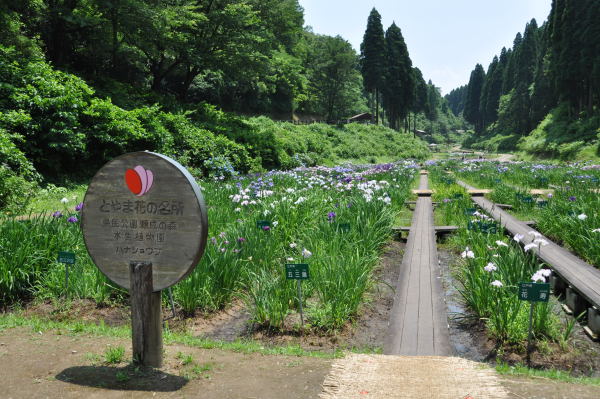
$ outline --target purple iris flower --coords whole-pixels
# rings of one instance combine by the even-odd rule
[[[270,227],[268,226],[263,226],[262,229],[264,231],[270,231]]]
[[[60,211],[54,211],[56,212],[52,213],[52,217],[57,218],[63,217],[62,216],[62,212]]]
[[[571,196],[567,199],[572,202],[576,201],[576,196]]]
[[[335,219],[336,215],[336,213],[334,212],[329,212],[327,216],[328,220],[328,221],[332,222],[331,221]]]
[[[78,222],[78,218],[75,216],[71,216],[66,220],[70,223],[74,223]]]
[[[78,212],[82,210],[84,205],[83,203],[80,203],[75,206],[75,212],[76,210]]]

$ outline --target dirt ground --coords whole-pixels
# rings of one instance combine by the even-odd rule
[[[256,354],[242,354],[229,351],[197,349],[178,345],[165,346],[164,360],[166,365],[160,370],[138,370],[124,363],[109,365],[103,362],[103,355],[107,348],[121,345],[130,350],[131,342],[117,339],[82,336],[59,335],[50,331],[41,334],[25,329],[11,329],[0,332],[0,376],[2,384],[1,398],[130,398],[165,397],[186,398],[190,397],[246,399],[253,398],[294,399],[318,397],[324,377],[328,373],[331,361],[305,357],[267,356]],[[131,359],[131,352],[125,354],[124,359]]]
[[[117,364],[105,364],[103,356],[107,348],[121,346],[126,347],[125,360],[131,359],[130,341],[115,338],[60,334],[55,331],[47,331],[41,334],[30,329],[19,328],[0,331],[0,381],[2,381],[0,397],[9,399],[32,398],[155,398],[254,399],[300,399],[319,398],[323,382],[330,371],[332,360],[315,358],[236,353],[231,351],[198,349],[179,345],[166,345],[164,354],[165,364],[161,370],[139,370],[124,362]],[[541,378],[500,377],[500,383],[509,393],[509,398],[562,399],[599,399],[600,387],[587,386],[557,382]],[[362,394],[357,391],[357,397],[369,397]]]

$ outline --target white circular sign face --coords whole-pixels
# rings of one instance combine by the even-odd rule
[[[129,263],[133,261],[152,263],[154,291],[160,291],[173,285],[188,275],[199,262],[205,248],[208,231],[208,224],[206,206],[199,188],[191,174],[179,163],[165,156],[149,152],[137,152],[122,155],[105,164],[95,175],[86,192],[82,212],[82,225],[84,240],[88,251],[95,264],[108,278],[121,287],[129,289]]]

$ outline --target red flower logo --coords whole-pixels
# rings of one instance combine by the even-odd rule
[[[131,192],[137,196],[141,196],[145,194],[149,191],[153,184],[153,179],[154,177],[152,171],[146,169],[140,165],[139,165],[132,169],[128,169],[125,173],[125,181],[127,186]]]

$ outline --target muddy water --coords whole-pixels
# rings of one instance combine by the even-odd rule
[[[450,270],[450,265],[456,260],[455,255],[446,250],[438,248],[438,257],[440,264],[442,275],[442,284],[445,294],[445,299],[448,315],[448,320],[450,328],[450,342],[457,356],[476,361],[481,361],[486,360],[488,353],[484,348],[484,343],[485,339],[481,330],[462,302],[460,294],[456,288],[456,282],[451,275]]]

